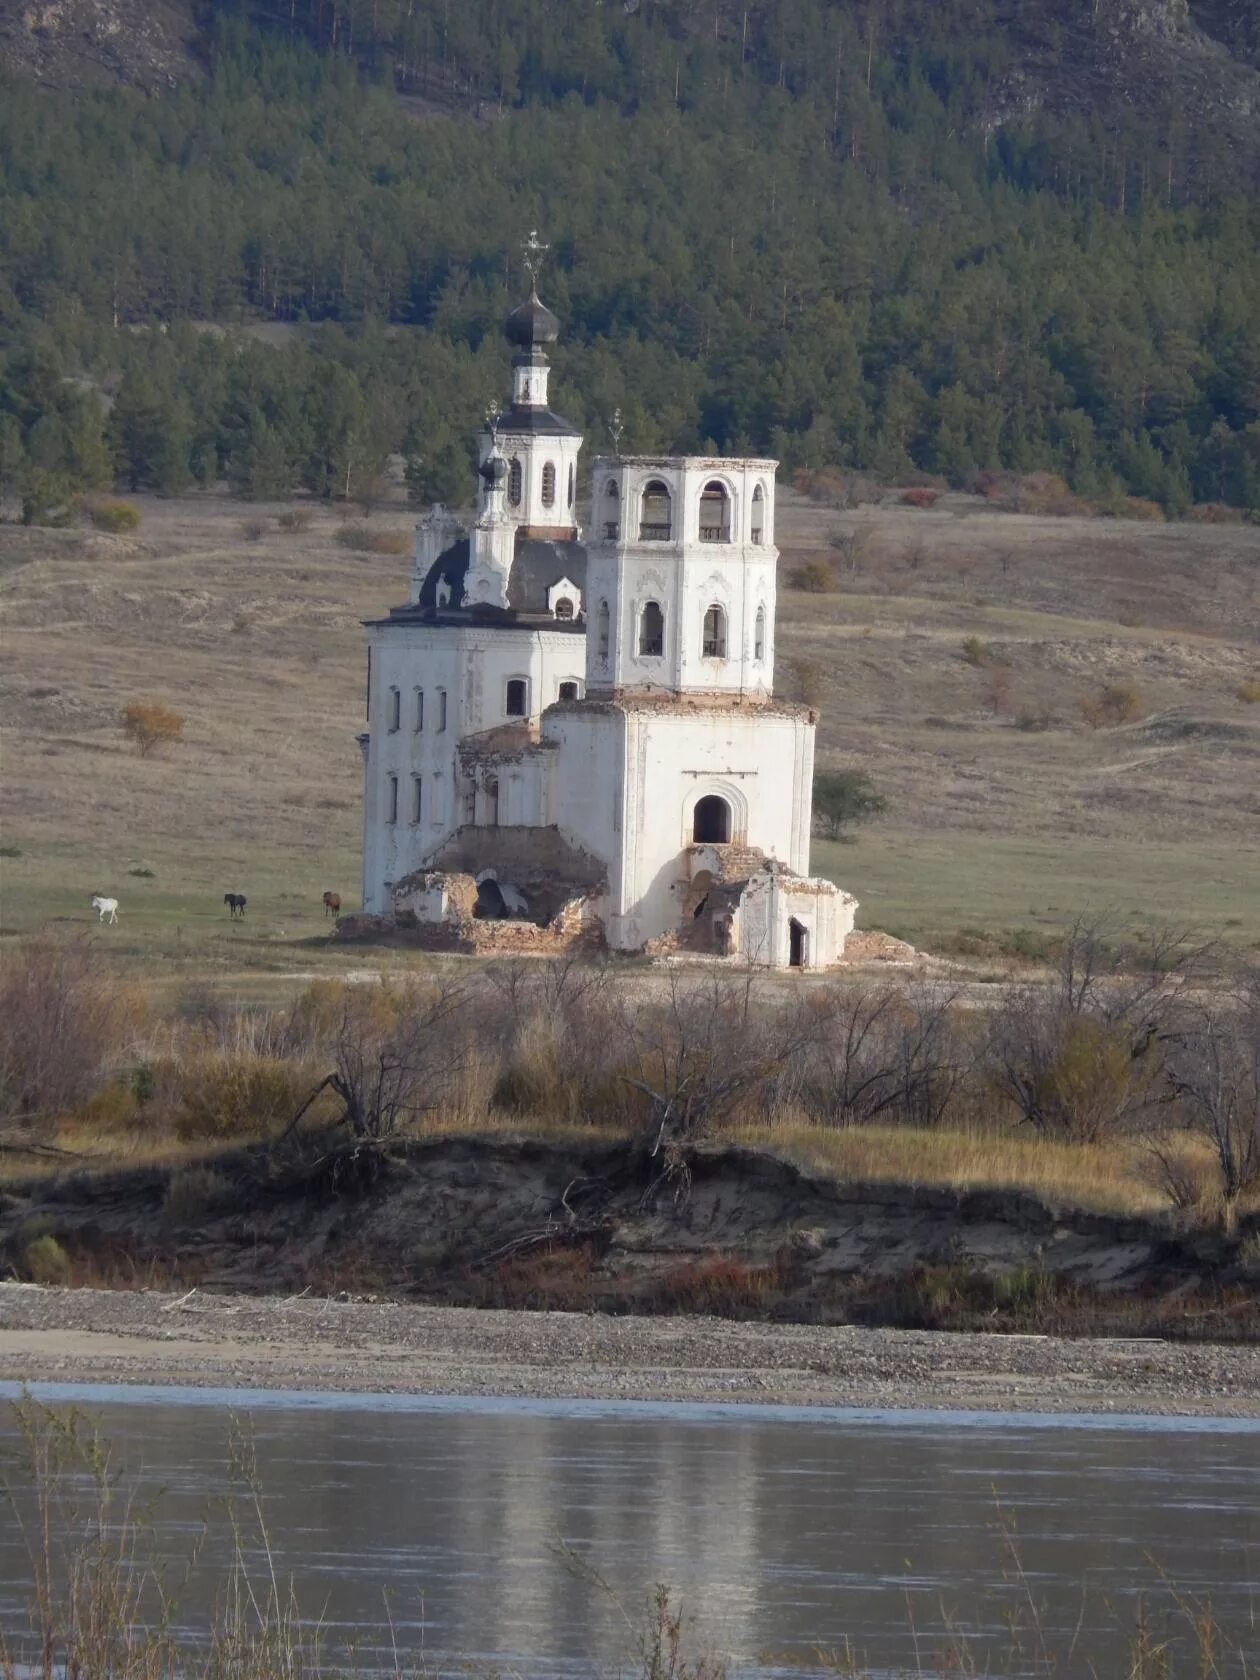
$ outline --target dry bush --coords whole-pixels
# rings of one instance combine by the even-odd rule
[[[1143,705],[1142,690],[1134,683],[1127,680],[1104,685],[1094,694],[1085,698],[1080,705],[1081,717],[1091,729],[1114,727],[1133,720],[1140,715]]]
[[[1012,713],[1014,706],[1014,677],[1009,668],[1000,666],[988,672],[984,685],[984,702],[987,710],[995,716],[1006,716]]]
[[[952,991],[934,985],[862,987],[839,981],[812,996],[798,1032],[792,1097],[818,1124],[840,1128],[891,1120],[929,1128],[947,1124],[961,1098],[975,1057]]]
[[[659,1312],[716,1316],[745,1319],[762,1317],[784,1281],[778,1264],[758,1265],[720,1254],[711,1254],[674,1266],[652,1286],[652,1309]]]
[[[903,505],[918,509],[932,509],[941,498],[942,492],[938,489],[920,486],[908,489],[902,493],[900,500]]]
[[[119,499],[112,499],[97,504],[90,509],[90,516],[96,528],[110,534],[124,534],[137,530],[141,522],[141,511],[135,504]]]
[[[1169,1088],[1185,1125],[1206,1140],[1214,1154],[1219,1172],[1219,1185],[1226,1209],[1232,1209],[1240,1197],[1260,1185],[1260,969],[1241,973],[1232,986],[1207,1002],[1184,1004],[1166,1058],[1165,1070]]]
[[[295,1126],[323,1092],[330,1092],[340,1106],[339,1118],[357,1138],[377,1141],[393,1135],[406,1125],[442,1109],[456,1091],[474,1046],[458,1026],[469,991],[463,982],[446,974],[407,983],[343,987],[329,1054],[334,1065],[295,1111],[289,1127]]]
[[[247,543],[255,544],[262,541],[267,533],[267,526],[260,518],[243,521],[241,528],[241,536]]]
[[[157,747],[179,741],[182,736],[185,720],[181,714],[160,703],[151,701],[131,701],[123,709],[120,716],[121,728],[128,739],[134,743],[142,757],[146,757]]]
[[[183,1057],[178,1065],[184,1090],[172,1117],[175,1133],[185,1143],[263,1137],[273,1134],[291,1119],[310,1083],[305,1067],[275,1056],[193,1054]]]
[[[582,1245],[550,1248],[505,1260],[473,1279],[472,1295],[475,1302],[483,1306],[517,1310],[590,1311],[594,1304],[596,1281],[594,1274],[595,1255],[590,1245]]]
[[[1220,503],[1195,504],[1183,515],[1188,522],[1215,525],[1241,525],[1244,521],[1243,509]]]
[[[23,1247],[20,1264],[25,1281],[44,1286],[59,1286],[68,1283],[71,1271],[71,1261],[65,1250],[54,1235],[46,1233],[35,1237]]]
[[[415,539],[406,531],[375,529],[361,524],[341,526],[335,534],[335,540],[342,547],[355,552],[384,556],[402,556],[411,553]]]
[[[1024,1123],[1044,1135],[1090,1144],[1131,1131],[1165,1099],[1163,1033],[1173,1014],[1181,979],[1201,964],[1205,953],[1178,933],[1159,934],[1145,949],[1125,949],[1107,918],[1079,919],[1067,930],[1053,983],[1015,987],[988,1021],[986,1057],[988,1077]]]
[[[1260,703],[1260,678],[1246,679],[1239,683],[1235,690],[1235,697],[1240,701],[1246,704],[1255,704]]]
[[[816,559],[805,562],[791,570],[788,580],[790,588],[807,593],[825,593],[834,592],[836,588],[836,579],[833,567],[828,562]]]
[[[123,1054],[143,1021],[144,1006],[136,992],[121,984],[87,943],[58,944],[38,939],[20,948],[7,960],[0,978],[0,1120],[27,1120],[60,1116],[92,1094],[111,1060]]]
[[[783,698],[816,708],[822,704],[825,692],[825,672],[820,662],[801,656],[793,656],[780,663],[781,686],[779,690]]]
[[[299,533],[308,530],[314,522],[314,512],[306,508],[289,509],[277,516],[276,523],[279,529],[288,533]]]
[[[1166,517],[1163,507],[1158,503],[1148,499],[1131,496],[1117,496],[1103,504],[1100,511],[1113,518],[1137,522],[1160,523],[1166,522]]]
[[[1019,481],[1015,493],[1015,505],[1021,513],[1057,517],[1078,517],[1091,512],[1089,504],[1076,497],[1060,475],[1045,472],[1025,474]]]

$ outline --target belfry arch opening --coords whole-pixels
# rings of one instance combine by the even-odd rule
[[[731,539],[731,500],[725,486],[719,480],[713,480],[706,485],[701,495],[699,531],[701,541],[729,543]]]
[[[765,515],[765,499],[762,485],[758,484],[754,489],[752,501],[750,537],[753,544],[760,545],[764,543]]]
[[[666,484],[659,480],[651,480],[644,488],[642,499],[642,513],[640,529],[640,540],[669,542],[672,538],[672,497]]]
[[[730,804],[720,795],[706,795],[697,802],[693,815],[693,844],[729,844],[732,837],[732,814]]]

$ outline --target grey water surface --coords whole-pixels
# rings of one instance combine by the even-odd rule
[[[941,1647],[963,1634],[979,1674],[1120,1675],[1126,1642],[1142,1612],[1182,1627],[1173,1599],[1207,1604],[1253,1666],[1260,1664],[1260,1426],[1220,1420],[1093,1419],[496,1401],[46,1387],[39,1398],[82,1405],[109,1440],[128,1481],[153,1506],[156,1541],[167,1561],[191,1550],[216,1502],[240,1484],[227,1450],[234,1419],[248,1429],[277,1569],[293,1578],[306,1615],[321,1619],[330,1653],[349,1649],[365,1671],[423,1657],[431,1669],[511,1670],[532,1680],[631,1672],[632,1633],[653,1582],[669,1582],[685,1604],[695,1647],[730,1658],[733,1674],[781,1679],[818,1672],[821,1652],[852,1650],[878,1674],[942,1672]],[[181,1625],[203,1631],[232,1561],[226,1525],[214,1521],[180,1600]],[[0,1514],[0,1624],[10,1636],[23,1628],[31,1573],[12,1505]],[[29,1495],[10,1407],[0,1407],[6,1480],[20,1506]],[[1041,1629],[1013,1656],[1008,1624],[1035,1620]],[[1043,1663],[1048,1648],[1069,1654],[1055,1671]]]

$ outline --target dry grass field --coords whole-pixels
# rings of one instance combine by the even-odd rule
[[[862,923],[947,949],[977,930],[999,943],[1015,929],[1050,929],[1087,905],[1195,925],[1249,944],[1260,940],[1260,704],[1243,698],[1260,678],[1260,530],[1248,526],[1160,525],[995,513],[980,499],[950,495],[926,512],[892,503],[841,513],[785,492],[781,506],[780,686],[822,706],[821,763],[867,770],[890,804],[847,845],[818,844],[814,863],[863,899]],[[3,587],[3,933],[9,937],[48,921],[88,926],[92,891],[120,898],[121,924],[96,936],[148,966],[241,981],[357,966],[365,957],[328,949],[320,895],[329,887],[356,904],[364,646],[359,621],[405,598],[408,557],[355,552],[335,540],[345,514],[315,509],[307,531],[282,531],[274,508],[216,499],[147,500],[133,536],[0,526],[0,581]],[[119,710],[132,699],[160,700],[185,715],[184,740],[142,758],[119,730]],[[1081,712],[1108,683],[1129,688],[1132,717],[1093,729]],[[821,594],[792,589],[791,574],[809,560],[829,567],[833,588]],[[373,513],[368,529],[405,535],[415,517],[401,506]],[[231,926],[221,900],[228,890],[248,895],[247,922]]]

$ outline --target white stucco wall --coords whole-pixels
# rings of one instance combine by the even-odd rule
[[[693,842],[695,805],[711,793],[726,799],[733,816],[732,840],[778,859],[800,874],[808,874],[814,728],[807,718],[763,708],[661,711],[595,707],[559,710],[543,719],[546,738],[557,743],[550,817],[574,843],[610,861],[609,944],[631,950],[676,927],[690,880],[687,849]]]
[[[776,553],[774,545],[774,462],[698,458],[597,458],[594,465],[593,518],[588,540],[587,611],[591,628],[587,680],[591,691],[663,689],[673,692],[773,692]],[[701,538],[701,508],[705,488],[717,482],[727,491],[727,541]],[[664,484],[669,492],[669,539],[644,538],[645,498],[652,484]],[[664,645],[659,657],[641,653],[640,620],[648,601],[657,601],[664,613]],[[715,605],[725,614],[725,656],[706,657],[703,646],[705,615]],[[607,646],[600,629],[602,604],[609,606]],[[660,532],[660,516],[654,509],[651,529]]]
[[[371,671],[367,752],[364,770],[363,906],[371,912],[389,908],[385,884],[396,881],[422,865],[466,818],[466,794],[456,753],[461,739],[510,722],[506,707],[508,681],[522,677],[528,684],[528,708],[533,717],[558,697],[560,682],[584,682],[584,639],[578,632],[416,625],[370,626]],[[526,810],[531,796],[507,783],[501,787],[501,822],[509,809]],[[390,822],[390,776],[398,778],[397,820]],[[414,777],[421,781],[421,821],[414,822]],[[424,693],[424,727],[417,729],[416,691]],[[399,693],[399,727],[393,728],[392,690]],[[441,695],[446,695],[446,718],[442,728]]]

